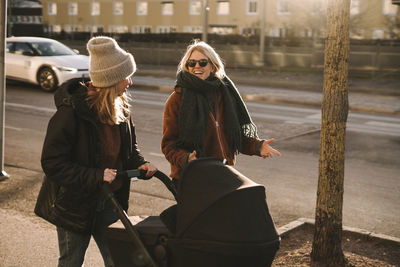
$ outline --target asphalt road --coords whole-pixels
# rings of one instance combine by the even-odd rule
[[[248,107],[259,129],[260,136],[265,138],[274,137],[276,141],[274,146],[281,151],[283,156],[265,160],[257,157],[239,156],[236,168],[250,178],[266,186],[268,202],[271,213],[278,226],[285,224],[300,217],[314,218],[314,214],[318,173],[319,133],[319,110],[314,108],[249,102]],[[400,237],[400,201],[398,197],[400,192],[400,125],[398,117],[355,113],[349,115],[346,149],[344,206],[343,213],[343,225],[356,227],[379,233]],[[5,140],[5,166],[23,168],[40,172],[40,153],[48,120],[55,110],[52,95],[31,87],[16,83],[7,85]],[[160,170],[168,174],[169,166],[160,151],[163,104],[168,94],[137,90],[133,92],[133,111],[140,146],[146,158],[156,164]],[[170,194],[158,181],[154,180],[135,182],[132,188],[130,215],[137,214],[157,215],[165,208],[174,203]],[[33,205],[22,201],[14,207],[32,217],[32,211],[19,205]],[[42,181],[32,181],[39,184]]]

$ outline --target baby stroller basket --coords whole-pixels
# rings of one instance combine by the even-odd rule
[[[120,221],[113,224],[106,229],[106,237],[109,244],[112,257],[116,267],[167,267],[166,243],[167,237],[171,235],[158,216],[153,216],[145,217],[135,216],[129,217],[112,194],[109,184],[103,184],[103,192],[112,203]],[[158,170],[154,176],[164,183],[173,195],[176,196],[176,191],[169,177]],[[144,177],[147,171],[136,170],[120,171],[117,175],[127,178],[138,179],[135,177]]]

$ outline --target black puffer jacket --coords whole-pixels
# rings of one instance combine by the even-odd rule
[[[45,177],[36,204],[35,213],[39,216],[56,225],[75,232],[90,232],[92,224],[97,201],[101,194],[103,179],[104,169],[99,168],[101,147],[95,116],[86,103],[87,89],[79,80],[75,79],[64,84],[55,94],[55,103],[58,110],[49,121],[47,132],[43,147],[41,162]],[[135,169],[146,162],[138,149],[135,134],[135,129],[131,121],[120,124],[121,142],[121,157],[124,169]],[[124,209],[128,210],[130,180],[125,180],[122,187],[114,194]]]

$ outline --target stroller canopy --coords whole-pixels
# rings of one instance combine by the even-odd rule
[[[261,253],[271,245],[275,247],[279,246],[279,239],[273,222],[268,210],[264,186],[255,183],[232,167],[225,165],[218,159],[204,158],[190,162],[183,172],[178,189],[178,197],[175,238],[176,245],[203,251],[212,251],[216,253],[228,254],[235,253],[248,254]]]

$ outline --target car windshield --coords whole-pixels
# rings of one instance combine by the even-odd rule
[[[39,56],[57,56],[72,55],[76,55],[76,53],[72,50],[66,46],[60,43],[54,42],[32,42],[31,45],[36,52],[37,52]]]

